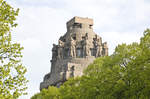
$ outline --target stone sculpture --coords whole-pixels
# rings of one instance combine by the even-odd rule
[[[61,40],[59,40],[58,47],[58,59],[62,59],[63,58],[63,54],[64,44]]]
[[[76,57],[76,46],[75,48],[76,43],[72,38],[71,36],[70,47],[70,56],[72,57]]]
[[[89,42],[88,37],[88,33],[86,33],[83,43],[83,48],[84,56],[91,56],[90,53],[91,55],[90,50]]]

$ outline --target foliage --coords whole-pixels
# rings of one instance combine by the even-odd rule
[[[41,89],[43,90],[39,93],[33,96],[31,99],[62,99],[60,97],[60,93],[58,88],[52,86],[52,87],[47,88],[49,89]]]
[[[84,72],[84,74],[82,77],[72,78],[70,79],[66,82],[59,88],[57,88],[59,95],[60,96],[55,99],[150,99],[150,47],[150,31],[148,28],[144,33],[144,37],[141,38],[140,43],[133,43],[129,45],[123,44],[117,46],[114,53],[110,56],[106,56],[104,57],[98,58],[90,65],[88,67]],[[41,95],[42,95],[43,91],[36,95],[37,97]],[[38,98],[41,99],[54,99],[54,98],[47,97],[49,98]],[[51,93],[47,91],[45,94],[49,94],[50,95]],[[33,99],[39,99],[37,98],[30,98]]]
[[[19,97],[20,95],[25,94],[24,91],[26,89],[26,85],[27,81],[24,75],[26,72],[26,68],[22,65],[21,60],[22,57],[21,50],[24,48],[19,45],[21,44],[16,43],[12,43],[11,36],[11,32],[12,28],[17,26],[17,23],[14,21],[16,20],[16,16],[18,16],[18,13],[19,9],[15,10],[8,4],[3,0],[0,0],[0,99],[15,99]]]

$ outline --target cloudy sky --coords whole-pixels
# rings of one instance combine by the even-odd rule
[[[29,99],[33,95],[39,91],[39,86],[43,79],[43,76],[50,71],[50,64],[52,44],[57,42],[60,36],[62,36],[66,31],[66,21],[70,20],[72,17],[76,16],[94,18],[94,31],[103,38],[103,41],[108,41],[109,50],[109,54],[113,54],[112,53],[117,45],[122,43],[126,43],[128,44],[132,42],[138,42],[143,33],[145,29],[150,27],[150,0],[6,0],[15,8],[20,8],[20,12],[17,21],[19,25],[13,32],[13,40],[21,43],[24,48],[23,53],[24,57],[23,58],[23,64],[27,67],[28,71],[27,75],[26,75],[30,82],[28,84],[28,96],[19,97],[22,99]]]

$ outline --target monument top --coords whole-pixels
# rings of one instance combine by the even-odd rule
[[[93,19],[89,18],[85,17],[87,18],[79,17],[76,16],[72,18],[72,19],[67,22],[67,26],[69,26],[75,23],[78,24],[87,24],[93,26]]]

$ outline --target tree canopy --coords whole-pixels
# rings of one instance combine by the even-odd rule
[[[150,99],[150,46],[150,29],[146,29],[148,30],[144,31],[144,36],[140,38],[140,43],[135,42],[129,45],[125,44],[118,45],[112,55],[98,58],[90,65],[88,67],[84,72],[84,75],[81,77],[72,78],[70,79],[66,82],[59,88],[53,87],[49,87],[48,89],[44,89],[39,93],[38,93],[31,98],[32,99]]]
[[[27,81],[24,75],[25,75],[26,71],[27,71],[25,67],[23,66],[21,61],[22,57],[21,50],[22,52],[23,47],[21,47],[19,43],[13,43],[12,41],[11,34],[12,28],[16,27],[17,25],[16,21],[15,23],[16,17],[17,16],[18,16],[19,9],[14,10],[14,8],[12,7],[3,0],[0,0],[0,99],[15,99],[22,95],[23,94],[27,94],[24,92],[27,88],[26,85]]]

